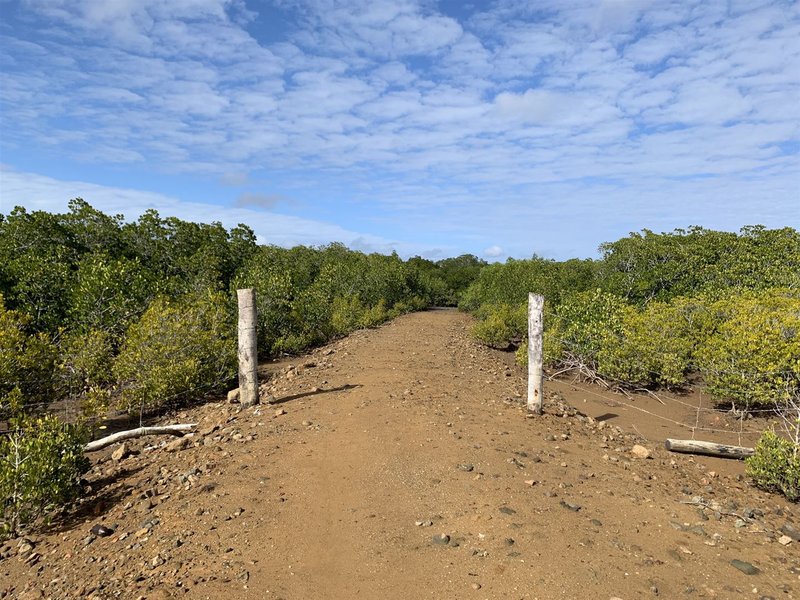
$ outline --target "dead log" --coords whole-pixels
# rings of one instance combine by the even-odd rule
[[[738,446],[726,445],[703,441],[667,439],[664,444],[667,450],[674,452],[705,455],[724,458],[743,459],[754,454],[754,448]]]
[[[194,428],[197,424],[177,424],[162,426],[142,427],[135,429],[118,432],[91,442],[84,447],[84,452],[91,452],[99,450],[120,441],[150,435],[159,435],[166,434],[178,436],[182,436]]]

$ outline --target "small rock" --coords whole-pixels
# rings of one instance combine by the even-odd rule
[[[561,506],[568,509],[569,510],[576,512],[580,511],[582,507],[580,505],[568,502],[562,500],[560,503]]]
[[[787,522],[781,527],[780,532],[785,535],[789,537],[794,541],[800,542],[800,532],[791,524]]]
[[[220,428],[219,424],[213,423],[215,424],[210,424],[198,430],[198,434],[202,437],[208,436],[215,432]]]
[[[466,472],[470,472],[474,470],[474,465],[466,463],[462,463],[464,464],[458,464],[458,469],[459,469]]]
[[[450,536],[446,534],[438,534],[433,536],[432,537],[432,543],[436,545],[445,545],[449,544],[450,540]]]
[[[536,483],[536,481],[532,479],[528,480],[525,480],[524,483],[529,486],[534,486]]]
[[[481,584],[477,583],[473,583],[472,582],[471,587],[474,590],[478,590],[482,588]]]
[[[786,535],[782,535],[778,540],[779,543],[785,546],[791,544],[793,540],[792,539],[792,538]]]
[[[232,404],[236,404],[240,402],[240,388],[235,389],[231,390],[227,393],[227,401]]]
[[[180,451],[187,448],[191,442],[191,438],[185,436],[174,440],[168,443],[165,448],[165,452],[175,452]]]
[[[100,537],[106,537],[111,535],[114,533],[114,529],[105,526],[101,524],[95,524],[90,531],[93,535]]]
[[[730,563],[734,567],[744,573],[748,575],[754,575],[759,573],[760,571],[757,567],[747,562],[736,559],[732,559]]]
[[[112,460],[118,462],[123,460],[130,455],[130,449],[127,443],[123,443],[116,449],[115,449],[111,456]]]
[[[501,506],[499,509],[500,512],[507,515],[512,515],[516,513],[517,512],[513,509],[509,507],[505,506]]]
[[[35,546],[32,542],[28,540],[23,538],[18,546],[17,553],[20,557],[34,550]]]
[[[276,417],[281,416],[287,414],[285,410],[283,409],[277,409],[274,414]]]
[[[651,453],[650,450],[643,446],[637,444],[633,446],[631,450],[631,454],[635,457],[641,459],[647,459],[651,457]]]

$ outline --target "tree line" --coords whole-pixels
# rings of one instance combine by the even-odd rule
[[[0,406],[27,406],[67,399],[79,405],[86,414],[100,414],[109,407],[146,410],[212,392],[229,384],[235,372],[235,288],[254,287],[257,293],[259,349],[262,357],[298,352],[360,327],[372,327],[399,314],[433,305],[452,305],[485,263],[470,254],[435,262],[418,257],[405,261],[396,255],[358,253],[336,243],[317,248],[259,245],[252,229],[242,224],[228,230],[218,223],[206,224],[165,217],[150,209],[133,222],[98,211],[83,199],[73,199],[64,215],[16,208],[0,219]]]

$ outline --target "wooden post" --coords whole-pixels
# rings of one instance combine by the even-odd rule
[[[243,406],[250,406],[258,403],[257,354],[255,289],[237,289],[238,305],[238,353],[240,401]]]
[[[528,328],[528,386],[527,409],[537,414],[542,414],[543,404],[543,355],[542,350],[543,328],[543,314],[544,296],[529,293]]]

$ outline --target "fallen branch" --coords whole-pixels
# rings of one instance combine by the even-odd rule
[[[182,436],[187,432],[192,430],[197,424],[177,424],[173,425],[146,427],[142,427],[135,429],[118,432],[91,442],[84,447],[84,452],[91,452],[99,450],[120,441],[150,435],[159,435],[166,434],[178,436]]]
[[[699,454],[718,457],[727,458],[743,459],[754,454],[754,449],[747,447],[726,445],[703,441],[667,439],[665,445],[667,450],[675,452],[694,454]]]

